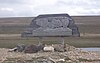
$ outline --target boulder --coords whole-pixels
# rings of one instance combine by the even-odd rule
[[[44,45],[42,44],[38,45],[29,45],[25,47],[24,52],[27,53],[35,53],[39,51],[42,51],[44,47]]]
[[[54,52],[54,47],[50,46],[45,46],[43,49],[43,51],[48,52]]]
[[[26,45],[24,52],[27,53],[34,53],[38,52],[38,46],[34,45],[28,45],[27,47]]]
[[[53,44],[55,45],[51,45],[53,46],[55,51],[62,52],[64,52],[64,45],[60,44]]]
[[[23,44],[18,44],[16,47],[18,52],[23,52],[26,46]]]

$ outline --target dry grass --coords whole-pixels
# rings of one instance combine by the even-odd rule
[[[76,47],[100,47],[100,37],[73,37],[75,38],[71,37],[65,37],[64,40],[65,38],[65,43],[72,45]],[[37,44],[38,42],[38,38],[22,38],[18,36],[14,36],[12,37],[0,37],[0,47],[4,48],[2,47],[9,48],[7,47],[11,48],[14,47],[18,44],[27,44],[25,45],[30,44]],[[43,38],[42,42],[47,44],[60,43],[61,43],[61,38],[57,38],[54,37],[50,38]]]

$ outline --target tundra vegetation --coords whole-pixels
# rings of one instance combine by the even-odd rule
[[[31,54],[27,54],[16,52],[18,53],[14,52],[8,52],[8,49],[4,49],[7,48],[12,48],[16,46],[18,44],[23,44],[27,45],[34,44],[38,44],[38,38],[34,37],[36,38],[29,37],[31,38],[23,38],[19,37],[22,35],[20,35],[30,23],[33,18],[31,17],[23,17],[19,18],[15,17],[17,18],[0,18],[0,53],[1,51],[0,55],[3,55],[1,56],[0,57],[0,62],[5,63],[26,63],[24,62],[30,63],[34,63],[38,62],[37,63],[41,62],[48,63],[54,63],[55,61],[54,59],[58,59],[59,57],[59,60],[55,60],[58,61],[60,63],[79,63],[84,62],[84,63],[88,62],[93,63],[100,63],[100,54],[99,54],[100,52],[97,52],[98,54],[93,53],[85,51],[79,50],[80,49],[74,50],[73,50],[66,52],[56,52],[50,53],[52,52],[45,52],[43,53],[39,52],[42,54],[37,53]],[[75,20],[75,22],[78,26],[79,30],[81,34],[81,37],[67,37],[63,38],[65,39],[65,43],[67,43],[68,44],[79,48],[80,47],[100,47],[100,28],[99,30],[100,26],[100,16],[73,16],[75,17],[71,17]],[[61,38],[50,37],[52,38],[43,38],[42,42],[49,45],[54,44],[55,44],[59,43],[60,39]],[[76,49],[75,47],[74,49]],[[45,61],[42,61],[43,60]]]
[[[33,18],[33,17],[19,17],[14,18],[0,18],[0,47],[4,48],[2,47],[11,48],[17,46],[15,45],[20,43],[23,44],[36,44],[38,42],[38,38],[21,38],[20,35],[27,27],[31,22]],[[100,28],[99,30],[100,26],[100,16],[72,16],[72,17],[77,25],[79,29],[81,37],[73,37],[75,38],[71,37],[65,37],[64,40],[65,38],[65,43],[72,45],[76,47],[100,47]],[[45,38],[43,39],[43,43],[49,44],[53,43],[57,43],[60,39],[58,38],[54,38],[55,37],[51,38]]]

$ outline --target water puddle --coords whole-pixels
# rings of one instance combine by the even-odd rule
[[[80,49],[88,51],[100,51],[100,48],[80,48]]]

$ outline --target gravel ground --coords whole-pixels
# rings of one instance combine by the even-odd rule
[[[42,60],[47,61],[48,59],[48,62],[41,62],[44,63],[53,63],[54,62],[55,63],[59,61],[59,63],[100,63],[100,51],[89,52],[85,51],[78,50],[66,52],[41,52],[29,54],[26,54],[22,52],[21,53],[19,52],[8,52],[9,49],[4,48],[0,48],[0,63],[39,63],[39,62],[35,62],[35,61],[39,61],[38,60],[35,60],[37,59],[41,60],[38,58],[42,58]]]

